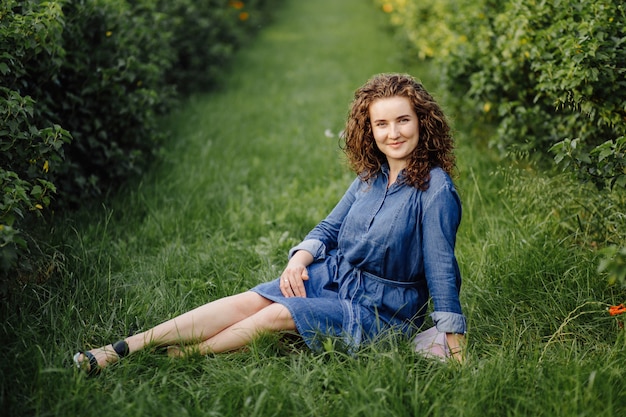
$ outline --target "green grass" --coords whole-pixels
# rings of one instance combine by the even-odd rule
[[[64,257],[62,267],[47,283],[25,283],[2,304],[1,396],[3,415],[74,416],[130,415],[253,416],[619,416],[626,412],[626,339],[606,310],[606,305],[624,300],[624,293],[610,287],[596,272],[596,254],[563,226],[569,220],[553,214],[574,187],[562,179],[546,180],[527,170],[501,166],[485,146],[488,130],[474,127],[450,109],[457,133],[460,178],[458,184],[464,205],[464,217],[458,239],[458,255],[464,278],[462,301],[469,323],[468,362],[464,365],[434,363],[412,354],[408,341],[388,339],[348,357],[339,352],[313,353],[275,335],[264,335],[244,352],[173,360],[154,352],[143,352],[105,370],[98,378],[87,378],[70,368],[71,356],[78,348],[97,346],[151,326],[205,302],[249,288],[280,273],[288,250],[331,209],[352,179],[336,145],[353,91],[375,72],[411,71],[439,98],[436,72],[426,64],[408,66],[401,61],[403,45],[386,30],[384,18],[371,3],[355,0],[286,1],[276,12],[275,21],[241,52],[218,91],[191,97],[162,124],[172,134],[152,172],[127,186],[100,207],[88,209],[58,221],[54,230]]]

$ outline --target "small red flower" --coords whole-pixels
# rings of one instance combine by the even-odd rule
[[[626,306],[623,305],[625,304],[619,304],[621,305],[613,306],[609,307],[609,314],[612,316],[616,316],[621,314],[626,313]]]

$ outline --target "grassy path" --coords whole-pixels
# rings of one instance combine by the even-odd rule
[[[427,68],[407,67],[401,63],[401,45],[386,31],[384,18],[368,0],[285,0],[273,23],[239,54],[219,91],[192,97],[162,123],[172,133],[158,166],[138,182],[127,186],[103,208],[67,219],[57,227],[66,247],[66,266],[57,280],[30,286],[3,307],[5,344],[1,354],[2,415],[75,416],[108,415],[275,416],[539,415],[618,415],[626,405],[623,341],[604,329],[613,323],[600,315],[596,300],[607,299],[602,285],[592,281],[589,258],[549,240],[536,223],[525,223],[519,196],[511,200],[506,192],[507,175],[491,174],[497,167],[475,140],[481,133],[458,126],[459,186],[466,207],[459,237],[459,258],[466,281],[462,300],[471,323],[470,361],[466,367],[432,363],[412,354],[408,343],[390,341],[364,350],[354,359],[338,353],[312,354],[271,336],[265,336],[245,352],[175,361],[154,353],[139,354],[90,380],[68,369],[70,354],[78,348],[99,345],[152,325],[210,300],[236,292],[276,276],[284,265],[286,253],[335,203],[351,180],[336,144],[353,91],[375,72],[408,71],[420,78],[437,97],[436,76]]]

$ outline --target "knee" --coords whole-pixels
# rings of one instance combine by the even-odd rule
[[[252,316],[272,304],[272,301],[269,300],[252,291],[248,291],[221,299],[234,308],[245,317]]]
[[[278,303],[274,303],[264,308],[257,314],[260,326],[268,330],[272,330],[276,331],[281,330],[295,330],[295,323],[289,310],[284,306]]]

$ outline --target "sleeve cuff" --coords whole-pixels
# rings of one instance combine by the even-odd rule
[[[430,315],[436,327],[439,332],[451,333],[464,334],[466,333],[466,319],[464,315],[456,313],[448,312],[434,312]]]
[[[293,247],[289,251],[288,258],[290,259],[296,251],[300,250],[304,250],[310,253],[313,257],[315,262],[316,261],[325,259],[325,255],[326,249],[324,244],[320,240],[314,239],[308,239],[303,241],[299,244]]]

